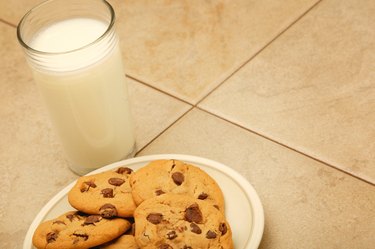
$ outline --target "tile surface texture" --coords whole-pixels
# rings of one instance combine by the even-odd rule
[[[187,0],[175,1],[165,0],[149,1],[145,0],[131,1],[116,1],[112,1],[118,14],[118,28],[121,38],[127,73],[136,78],[192,103],[196,103],[214,87],[228,76],[242,64],[313,5],[318,0],[310,0],[300,1],[296,0],[274,1],[245,0],[223,1],[213,1]]]
[[[253,134],[201,111],[193,110],[180,120],[143,151],[141,155],[164,153],[176,153],[196,155],[217,160],[233,168],[250,181],[260,196],[265,212],[265,227],[264,236],[260,248],[278,248],[282,249],[307,248],[335,248],[348,249],[357,248],[368,249],[373,248],[375,241],[373,234],[375,221],[375,194],[374,187],[352,177]]]
[[[55,194],[66,185],[78,177],[69,170],[61,145],[53,131],[47,114],[21,50],[17,43],[14,28],[0,22],[0,49],[1,63],[0,72],[2,76],[0,80],[0,129],[1,133],[0,146],[1,171],[0,180],[0,248],[21,248],[21,244],[28,226],[41,207]],[[128,79],[130,99],[136,126],[136,142],[139,149],[143,147],[191,107],[190,106],[173,98],[132,80]],[[27,212],[24,211],[27,204]]]
[[[196,103],[235,70],[292,23],[319,0],[303,0],[268,1],[250,0],[218,1],[182,0],[178,1],[162,0],[153,1],[143,0],[110,0],[117,14],[117,26],[121,41],[122,52],[125,59],[126,73],[131,76],[191,103]],[[30,1],[22,0],[20,1],[0,1],[0,18],[16,25],[24,13],[40,0]]]
[[[38,4],[44,1],[42,0],[23,0],[11,1],[1,0],[0,3],[0,19],[4,20],[16,26],[26,12],[33,7]]]
[[[62,149],[53,132],[46,113],[35,86],[30,72],[24,60],[22,52],[18,47],[15,36],[15,29],[4,24],[0,23],[0,54],[1,60],[0,75],[0,129],[1,133],[0,146],[1,169],[0,182],[0,248],[21,248],[22,241],[28,226],[39,210],[49,198],[66,184],[77,177],[67,169]]]
[[[178,153],[202,156],[227,164],[249,180],[258,192],[264,206],[266,221],[265,231],[260,248],[292,249],[296,248],[371,249],[375,243],[374,233],[375,191],[375,83],[375,29],[375,2],[370,0],[278,0],[189,1],[185,0],[109,0],[117,12],[117,24],[127,74],[138,80],[128,79],[131,105],[136,125],[137,147],[140,155],[163,153]],[[29,225],[42,206],[62,188],[78,177],[69,170],[63,150],[52,128],[44,106],[16,38],[15,26],[27,10],[43,0],[24,0],[10,1],[0,0],[0,221],[0,248],[20,249]],[[199,105],[194,109],[186,102]],[[199,101],[213,90],[206,100]],[[233,72],[232,76],[220,85]]]
[[[220,87],[202,103],[201,107],[207,110],[259,133],[364,179],[375,184],[375,31],[374,27],[375,21],[375,1],[354,1],[327,0],[322,2],[231,78]]]

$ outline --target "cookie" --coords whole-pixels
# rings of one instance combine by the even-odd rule
[[[135,239],[140,248],[157,249],[219,249],[233,249],[232,234],[230,227],[223,213],[214,207],[208,202],[203,201],[190,196],[168,193],[144,201],[137,208],[134,214],[135,222]]]
[[[102,244],[112,240],[118,237],[131,227],[130,222],[122,218],[106,219],[98,215],[87,215],[80,212],[72,211],[64,214],[53,220],[46,221],[40,224],[35,231],[32,240],[35,247],[39,249],[59,249],[63,248],[76,249],[84,249]]]
[[[131,175],[130,182],[133,198],[137,205],[141,204],[144,200],[167,193],[186,194],[213,204],[217,206],[220,210],[224,212],[224,198],[220,188],[213,178],[210,177],[207,173],[195,166],[176,160],[155,160]]]
[[[130,189],[129,179],[133,171],[130,169],[125,167],[121,167],[116,170],[108,171],[93,175],[84,176],[79,178],[74,186],[68,194],[69,203],[76,209],[89,214],[99,214],[106,218],[117,216],[122,217],[131,217],[136,207],[132,197],[131,188]]]
[[[104,245],[93,248],[91,249],[139,249],[138,245],[136,243],[134,236],[130,235],[124,235],[113,241],[109,242]]]

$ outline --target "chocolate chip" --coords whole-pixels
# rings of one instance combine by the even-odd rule
[[[133,170],[127,167],[121,167],[117,169],[116,173],[123,174],[130,174],[134,171]]]
[[[165,192],[161,190],[156,190],[155,193],[157,196],[164,194]]]
[[[191,232],[198,234],[201,234],[202,232],[202,231],[198,225],[194,223],[190,223]]]
[[[185,220],[189,222],[194,222],[199,224],[200,223],[203,221],[203,216],[199,208],[198,204],[191,204],[185,211]]]
[[[89,180],[91,181],[87,181],[83,182],[83,183],[80,190],[82,192],[86,192],[91,188],[95,188],[97,187],[95,183],[93,182],[95,181]]]
[[[160,249],[173,249],[173,247],[172,247],[168,244],[164,243],[160,245],[159,248]]]
[[[116,186],[120,186],[126,181],[120,178],[110,178],[108,181],[109,184]]]
[[[102,194],[104,198],[112,198],[114,197],[113,193],[113,189],[109,188],[106,188],[101,190],[101,194]]]
[[[192,249],[192,247],[185,245],[184,245],[183,249]]]
[[[203,200],[205,200],[208,196],[208,194],[203,192],[198,196],[198,199]]]
[[[215,204],[215,205],[212,206],[219,210],[219,206]]]
[[[210,230],[206,233],[206,238],[209,239],[215,239],[217,235],[216,234],[216,233]]]
[[[69,214],[65,217],[68,218],[70,222],[73,220],[74,216],[75,215]]]
[[[58,220],[55,221],[51,224],[61,224],[66,225],[65,222]]]
[[[73,213],[75,214],[70,214],[66,215],[66,219],[67,217],[71,223],[74,219],[75,218],[79,220],[80,220],[80,217],[76,214],[78,213]]]
[[[227,227],[226,223],[221,223],[219,226],[219,230],[223,236],[224,235],[227,233]]]
[[[176,238],[177,237],[177,233],[175,231],[171,231],[167,233],[167,239],[172,240]]]
[[[74,217],[74,215],[73,214],[70,214],[66,215],[66,219],[67,217],[71,223]]]
[[[57,237],[58,237],[58,233],[56,232],[51,232],[46,235],[46,239],[47,243],[51,243],[55,241],[56,241]]]
[[[116,207],[111,204],[107,203],[108,204],[104,204],[101,208],[100,206],[99,212],[102,217],[106,218],[110,218],[116,216],[117,216],[117,211]]]
[[[163,217],[164,216],[160,213],[150,213],[147,217],[146,219],[151,223],[157,225],[155,224],[159,224],[162,221]]]
[[[78,238],[82,238],[84,241],[88,240],[89,236],[89,235],[83,232],[79,231],[75,231],[72,235],[78,237]]]
[[[102,217],[98,215],[92,215],[88,216],[85,220],[82,225],[84,226],[87,225],[96,225],[93,223],[96,223],[100,221]]]
[[[184,181],[184,175],[180,172],[175,172],[172,174],[172,178],[175,184],[177,185],[181,185]]]

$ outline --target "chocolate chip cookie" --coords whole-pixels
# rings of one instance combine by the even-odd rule
[[[130,182],[133,198],[137,205],[141,204],[144,200],[167,193],[185,194],[190,195],[200,200],[211,203],[224,212],[224,198],[220,188],[213,178],[210,177],[207,173],[195,166],[176,160],[155,160],[131,175]]]
[[[120,237],[119,238],[100,246],[91,249],[139,249],[138,245],[136,243],[135,239],[133,235],[124,235]]]
[[[135,239],[140,248],[159,249],[194,249],[198,248],[203,249],[233,249],[232,235],[230,227],[224,216],[224,214],[208,202],[203,201],[190,196],[168,193],[144,201],[139,205],[134,214],[135,220]]]
[[[117,216],[122,217],[131,217],[136,207],[132,197],[130,183],[129,179],[133,172],[130,168],[125,167],[121,167],[115,170],[103,172],[98,174],[80,177],[73,188],[69,192],[68,197],[69,203],[75,208],[85,213],[92,214],[98,214],[106,218]]]
[[[102,244],[112,240],[118,237],[131,227],[130,222],[122,218],[106,219],[98,215],[87,215],[80,212],[72,211],[64,214],[55,219],[43,222],[39,225],[34,233],[32,241],[35,247],[39,249],[59,249],[63,248],[78,249],[84,249]]]

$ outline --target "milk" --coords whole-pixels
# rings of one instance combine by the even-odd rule
[[[124,158],[132,153],[135,141],[131,116],[128,104],[128,95],[122,63],[120,50],[117,42],[109,50],[107,44],[105,49],[101,48],[81,52],[78,56],[62,57],[50,64],[56,63],[60,66],[50,70],[43,68],[33,67],[34,78],[46,103],[54,126],[55,126],[67,154],[73,165],[72,169],[81,175],[96,168]],[[75,18],[55,23],[39,31],[30,42],[29,46],[36,50],[57,53],[79,49],[93,42],[105,32],[108,26],[100,21],[87,18]]]

